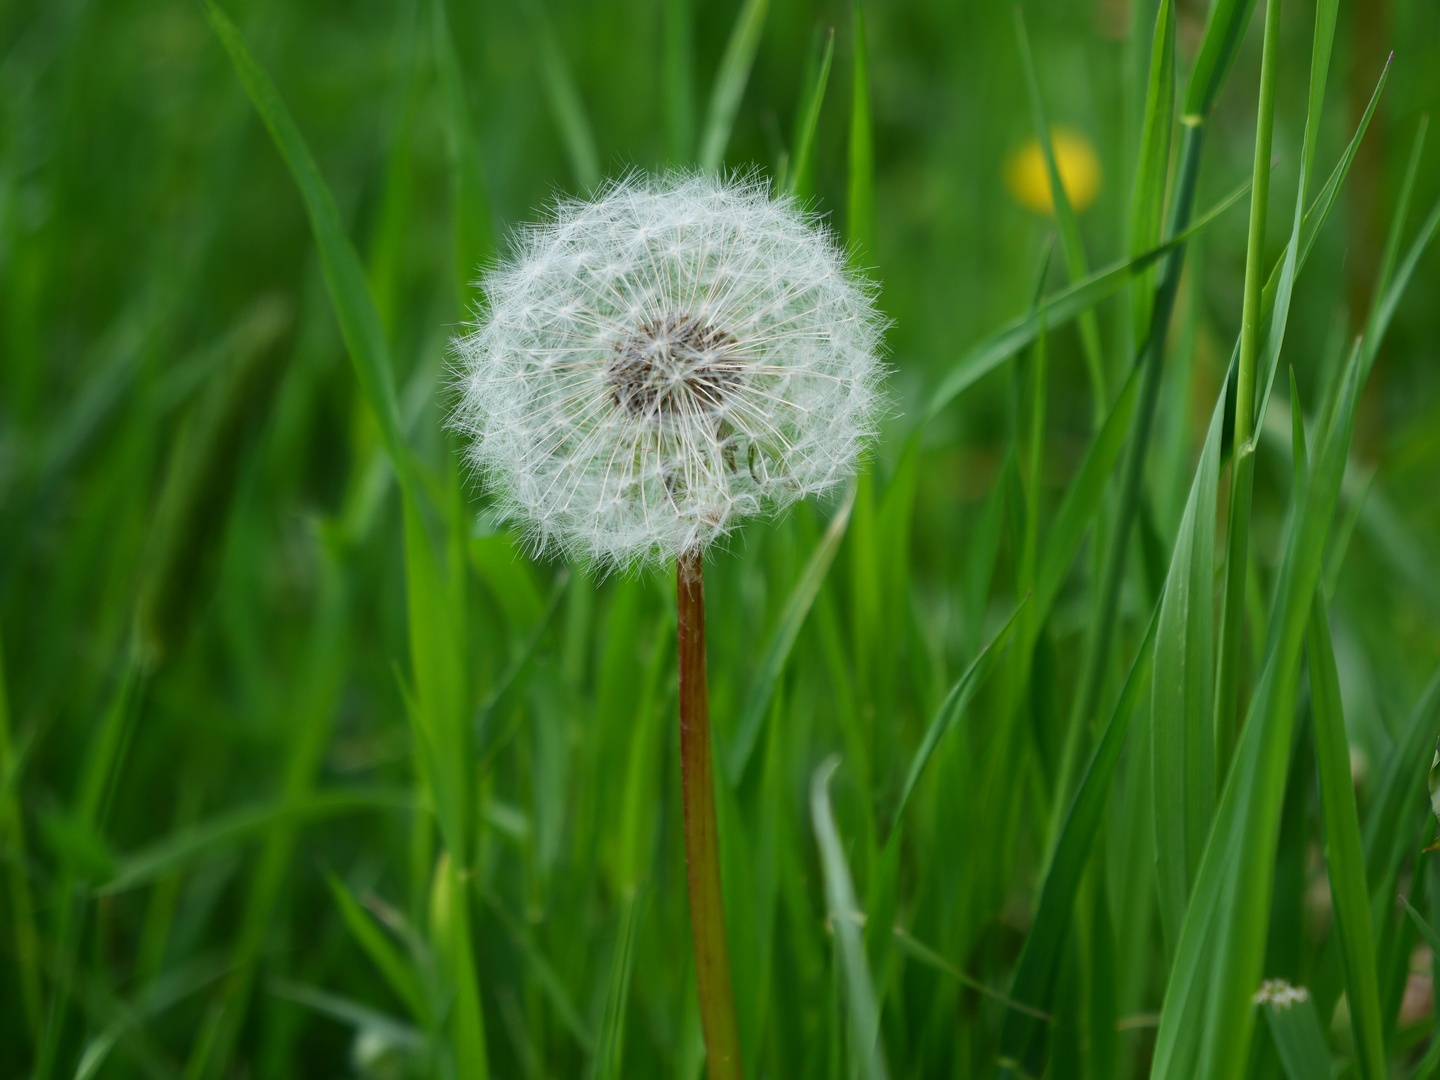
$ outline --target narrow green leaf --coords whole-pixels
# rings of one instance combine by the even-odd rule
[[[846,236],[852,250],[866,266],[875,261],[877,235],[874,149],[866,33],[861,0],[853,0],[852,16],[853,42],[852,110],[848,144],[847,219]]]
[[[1139,272],[1180,246],[1240,200],[1249,189],[1248,181],[1223,199],[1176,236],[1138,257],[1120,261],[1050,295],[1036,311],[1012,322],[974,346],[952,367],[930,398],[923,422],[929,422],[953,400],[1015,353],[1035,340],[1042,321],[1040,310],[1044,311],[1043,323],[1050,332],[1067,324],[1079,314],[1113,295]]]
[[[332,872],[327,872],[326,879],[346,927],[374,964],[409,1011],[412,1018],[426,1031],[434,1030],[435,1016],[420,979],[411,964],[380,929],[372,918],[355,898],[346,884]]]
[[[1072,283],[1084,280],[1089,276],[1088,263],[1076,215],[1063,182],[1053,149],[1050,127],[1045,111],[1042,95],[1021,7],[1017,4],[1013,10],[1016,37],[1031,111],[1032,122],[1047,170],[1066,269]],[[1103,421],[1108,404],[1103,356],[1098,323],[1092,309],[1079,313],[1080,336],[1091,386],[1094,422],[1097,429]]]
[[[726,763],[731,785],[738,789],[780,675],[844,537],[856,496],[856,487],[852,482],[844,499],[806,564],[780,613],[780,617],[765,646],[759,668],[736,723],[735,732]]]
[[[489,907],[497,916],[520,951],[524,962],[534,975],[537,982],[546,995],[559,1018],[587,1053],[595,1054],[597,1045],[596,1035],[582,1019],[572,1000],[563,980],[541,951],[527,927],[507,909],[499,897],[492,893],[486,893],[484,897]]]
[[[1295,987],[1276,981],[1265,983],[1256,995],[1256,1001],[1265,1015],[1288,1080],[1331,1080],[1333,1069],[1321,1024],[1312,998],[1304,987]]]
[[[1226,408],[1226,394],[1223,389],[1217,400],[1182,519],[1163,593],[1155,642],[1152,745],[1154,812],[1161,921],[1170,951],[1178,939],[1191,884],[1211,825],[1216,789],[1212,728],[1214,627],[1214,554],[1221,444]]]
[[[1027,596],[991,640],[954,683],[939,707],[911,761],[893,816],[893,821],[898,823],[918,781],[939,742],[956,724],[967,709],[975,694],[988,676],[1013,629],[1021,612],[1030,601]]]
[[[1186,123],[1201,120],[1207,116],[1234,61],[1246,31],[1255,0],[1216,0],[1211,6],[1205,32],[1193,66],[1185,98]]]
[[[664,0],[662,55],[665,117],[670,158],[677,164],[688,162],[693,152],[695,117],[693,72],[694,56],[692,0]]]
[[[812,778],[810,795],[812,823],[821,860],[829,922],[836,941],[844,977],[845,1000],[849,1019],[849,1042],[852,1067],[863,1080],[889,1080],[881,1036],[879,1008],[861,931],[863,915],[857,904],[849,870],[831,807],[828,784],[840,762],[839,756],[831,756],[818,766]]]
[[[1323,597],[1318,592],[1311,607],[1306,647],[1310,666],[1311,698],[1327,866],[1336,928],[1345,970],[1346,995],[1360,1076],[1365,1080],[1384,1080],[1386,1074],[1380,993],[1363,848],[1350,765],[1350,754],[1338,675]]]
[[[1165,196],[1175,109],[1175,20],[1172,0],[1161,0],[1155,22],[1135,178],[1132,190],[1129,220],[1129,252],[1134,257],[1157,246],[1162,238]],[[1146,270],[1139,275],[1131,291],[1135,341],[1143,341],[1148,333],[1154,289],[1154,271]]]
[[[708,173],[718,171],[723,161],[738,110],[747,85],[765,21],[770,0],[745,0],[736,20],[716,74],[710,97],[699,153],[700,168]]]
[[[895,926],[892,931],[895,942],[903,952],[933,969],[948,975],[964,985],[1011,1009],[1044,1022],[1050,1022],[1053,1018],[1048,1014],[1007,996],[962,971],[929,946],[918,940],[901,927]]]
[[[812,197],[814,188],[813,165],[815,135],[833,60],[835,35],[833,27],[826,32],[821,59],[800,101],[793,143],[783,186],[790,193],[802,199]]]
[[[481,168],[481,157],[466,92],[461,66],[450,29],[446,0],[432,0],[432,32],[435,61],[444,109],[443,118],[450,161],[455,283],[461,316],[469,318],[479,297],[474,287],[480,265],[495,252],[488,197]]]
[[[526,5],[527,12],[531,17],[541,61],[541,73],[548,102],[575,179],[586,191],[592,191],[599,185],[602,175],[593,129],[569,65],[557,39],[542,0],[529,0]]]
[[[1048,1008],[1089,854],[1100,827],[1131,719],[1149,691],[1153,669],[1154,645],[1159,610],[1158,605],[1114,709],[1081,780],[1060,831],[1010,989],[1010,997],[1035,1011]],[[1010,1068],[1023,1068],[1031,1059],[1040,1030],[1026,1015],[1007,1014],[1001,1032],[999,1054]]]
[[[110,895],[145,884],[198,858],[212,856],[234,845],[264,834],[280,822],[308,820],[347,814],[359,810],[409,810],[414,806],[410,792],[379,789],[332,789],[319,791],[296,803],[276,801],[236,810],[196,824],[120,860],[115,875],[96,890],[99,895]]]
[[[623,1076],[625,1023],[629,1002],[631,978],[633,971],[639,932],[646,905],[646,895],[641,891],[629,895],[623,900],[619,933],[616,940],[604,1005],[604,1014],[592,1072],[593,1080],[616,1080]]]
[[[269,989],[272,994],[303,1005],[331,1018],[360,1030],[376,1032],[389,1041],[418,1050],[425,1045],[424,1035],[413,1026],[342,995],[282,979],[270,981]]]
[[[343,229],[335,202],[293,118],[270,77],[256,61],[236,27],[213,0],[202,0],[213,30],[229,56],[241,82],[289,168],[306,207],[335,312],[364,397],[379,425],[382,441],[403,484],[409,479],[409,459],[401,429],[388,346],[383,325],[369,292],[364,269],[353,245]]]

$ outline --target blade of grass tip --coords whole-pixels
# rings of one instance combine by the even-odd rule
[[[386,335],[368,288],[362,264],[341,223],[337,206],[299,129],[268,73],[255,60],[238,29],[214,0],[201,0],[215,35],[225,49],[242,84],[291,172],[307,211],[336,316],[363,395],[379,426],[382,440],[403,487],[410,482],[410,461],[402,434]]]
[[[1067,272],[1072,282],[1083,280],[1090,274],[1077,218],[1064,185],[1056,159],[1037,74],[1021,7],[1017,5],[1013,8],[1014,26],[1034,127],[1046,166]],[[1080,336],[1091,386],[1093,425],[1098,429],[1103,423],[1109,401],[1104,370],[1103,354],[1098,323],[1092,309],[1079,314]]]
[[[720,169],[759,44],[770,0],[745,0],[734,24],[712,86],[698,155],[701,170],[714,173]]]
[[[494,252],[494,240],[488,199],[482,171],[481,157],[469,106],[461,67],[450,28],[445,0],[432,0],[431,15],[434,54],[444,107],[444,122],[451,173],[451,193],[454,228],[454,274],[460,313],[465,318],[472,313],[479,297],[474,285],[478,266]]]
[[[803,200],[814,196],[814,166],[813,161],[815,135],[833,60],[835,33],[833,27],[826,32],[820,60],[798,106],[794,139],[787,172],[782,186],[791,194]]]
[[[1223,385],[1217,400],[1183,515],[1163,592],[1155,646],[1155,675],[1152,702],[1152,753],[1154,812],[1161,921],[1168,953],[1173,955],[1190,890],[1210,826],[1216,791],[1213,727],[1214,615],[1215,540],[1221,446],[1227,395]]]
[[[433,950],[449,976],[453,995],[447,1020],[457,1075],[476,1080],[489,1080],[489,1065],[483,1013],[475,964],[470,909],[470,874],[457,872],[451,851],[443,851],[437,861],[430,906],[430,929]]]
[[[12,740],[10,712],[3,643],[0,639],[0,837],[9,852],[8,885],[14,954],[18,969],[25,1023],[30,1039],[39,1038],[41,1018],[42,994],[39,964],[41,960],[39,938],[36,925],[34,901],[27,871],[27,844],[21,806],[19,777],[22,761]]]
[[[1318,1014],[1311,996],[1304,987],[1295,987],[1277,980],[1265,984],[1255,996],[1255,1000],[1265,1014],[1281,1063],[1289,1080],[1328,1080],[1333,1074],[1331,1059]]]
[[[811,780],[811,816],[823,873],[828,916],[834,935],[844,977],[845,1003],[847,1007],[851,1063],[854,1074],[869,1080],[889,1080],[880,1030],[880,1014],[861,931],[863,913],[859,910],[840,838],[834,820],[828,789],[829,782],[839,765],[839,757],[831,756],[818,766]]]
[[[94,890],[99,897],[110,896],[142,886],[199,858],[209,857],[269,832],[280,822],[320,819],[362,811],[410,811],[415,803],[407,789],[357,787],[319,790],[290,802],[278,799],[229,811],[206,819],[119,859],[112,877]]]
[[[1279,0],[1267,0],[1253,168],[1252,202],[1247,246],[1234,423],[1234,456],[1228,523],[1214,722],[1215,757],[1218,774],[1223,776],[1232,752],[1239,709],[1239,668],[1246,579],[1249,572],[1249,530],[1256,445],[1256,379],[1261,364],[1260,335],[1264,313],[1262,276],[1271,161],[1275,87],[1278,66]],[[1262,402],[1267,402],[1286,325],[1298,257],[1311,146],[1303,149],[1293,227],[1282,266],[1273,311]],[[1327,3],[1318,8],[1312,56],[1315,63],[1328,62],[1335,18],[1335,5]],[[1322,100],[1324,74],[1312,68],[1312,89],[1318,80]],[[1307,118],[1307,137],[1313,124]]]
[[[377,925],[373,917],[360,905],[347,885],[332,872],[326,872],[326,880],[346,927],[407,1009],[414,1020],[427,1032],[434,1032],[436,1017],[421,980],[409,960]]]
[[[1051,332],[1067,324],[1079,314],[1108,298],[1129,282],[1138,272],[1173,253],[1241,199],[1250,188],[1248,180],[1195,220],[1154,249],[1134,258],[1122,260],[1048,296],[1044,304],[1046,329]],[[928,423],[952,401],[1015,353],[1031,343],[1038,332],[1040,320],[1038,307],[1035,312],[1013,321],[970,348],[950,370],[931,395],[922,423]]]
[[[732,787],[739,787],[778,681],[801,629],[833,562],[846,530],[855,499],[856,485],[852,482],[843,501],[806,564],[780,613],[779,619],[764,649],[759,669],[747,695],[735,727],[735,733],[726,764]]]
[[[1428,128],[1428,115],[1424,115],[1417,126],[1410,155],[1396,202],[1396,210],[1392,219],[1380,265],[1375,294],[1377,302],[1373,303],[1367,321],[1365,332],[1366,340],[1374,338],[1383,330],[1380,324],[1383,305],[1377,301],[1388,291],[1398,255],[1403,229]]]
[[[1009,997],[967,974],[929,946],[913,937],[899,925],[892,928],[894,938],[901,951],[935,970],[945,973],[963,985],[980,993],[1005,1006],[1044,1022],[1050,1022],[1053,1018],[1048,1014]]]
[[[694,56],[692,0],[665,0],[662,48],[662,67],[665,92],[664,104],[669,155],[676,164],[691,161],[695,134],[695,107],[693,77]]]
[[[619,1080],[623,1075],[625,1024],[628,1008],[631,982],[640,928],[643,921],[647,898],[644,889],[627,895],[622,904],[620,928],[615,945],[610,977],[606,993],[603,1018],[598,1045],[593,1061],[592,1074],[594,1080]]]
[[[1159,611],[1158,605],[1111,716],[1091,758],[1063,824],[1043,881],[1040,897],[1012,979],[1009,997],[1041,1015],[1049,1005],[1089,854],[1100,828],[1130,722],[1149,689],[1153,670],[1154,643]],[[1033,1062],[1040,1030],[1022,1011],[1021,1015],[1006,1015],[1002,1028],[998,1053],[1012,1070]]]
[[[1360,1076],[1365,1080],[1382,1080],[1386,1075],[1380,995],[1362,841],[1350,765],[1350,754],[1339,681],[1323,598],[1318,592],[1312,604],[1306,645],[1310,663],[1312,712],[1325,841],[1324,847],[1337,932],[1343,960],[1351,1026]]]
[[[602,175],[593,130],[567,60],[556,38],[543,0],[522,0],[526,13],[530,17],[540,56],[542,78],[547,99],[575,179],[586,191],[592,191],[599,185]]]
[[[1021,613],[1030,600],[1027,596],[952,686],[937,711],[911,761],[892,819],[892,829],[898,825],[910,797],[924,769],[942,738],[952,730],[993,668]]]
[[[873,133],[865,24],[860,0],[854,0],[852,12],[853,46],[852,108],[848,144],[847,221],[846,237],[852,253],[852,258],[867,264],[876,258],[876,242],[877,232]]]
[[[1175,25],[1173,0],[1162,0],[1157,11],[1152,40],[1135,178],[1132,190],[1128,227],[1130,254],[1136,257],[1160,243],[1164,211],[1164,200],[1175,114]],[[1144,340],[1149,326],[1154,286],[1154,270],[1146,270],[1139,275],[1131,288],[1134,341]]]

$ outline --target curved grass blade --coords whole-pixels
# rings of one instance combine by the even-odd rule
[[[347,885],[332,872],[326,872],[326,880],[346,927],[409,1011],[412,1018],[427,1032],[434,1032],[436,1017],[422,982],[411,963],[379,928],[372,917],[355,898]]]
[[[1256,1001],[1265,1015],[1282,1065],[1289,1080],[1328,1080],[1334,1073],[1318,1012],[1310,995],[1303,987],[1292,987],[1287,984],[1275,986],[1267,983],[1256,996]]]
[[[239,78],[286,163],[301,194],[311,224],[334,309],[364,397],[379,426],[381,438],[402,485],[410,481],[410,462],[402,432],[386,335],[369,291],[363,267],[354,247],[343,229],[336,204],[293,118],[269,75],[256,61],[235,25],[213,0],[201,0],[213,30],[229,56]]]
[[[701,170],[714,172],[720,169],[757,51],[770,0],[746,0],[734,25],[712,87],[705,126],[700,145],[699,160]]]
[[[1042,95],[1021,7],[1017,4],[1013,10],[1015,31],[1035,134],[1045,163],[1066,267],[1071,282],[1083,281],[1089,274],[1088,263],[1077,217],[1064,185],[1056,160]],[[1093,309],[1087,309],[1078,315],[1081,342],[1091,387],[1094,426],[1098,428],[1103,422],[1108,404],[1102,348],[1098,324]]]
[[[893,815],[893,821],[898,824],[910,797],[926,765],[942,738],[952,729],[967,709],[975,694],[988,676],[1030,598],[1026,597],[952,686],[938,709],[913,757]]]
[[[593,191],[600,182],[602,173],[592,126],[570,69],[541,0],[527,0],[526,11],[530,15],[541,59],[542,77],[547,98],[575,179],[586,191]]]
[[[813,158],[815,134],[832,64],[834,51],[834,30],[832,26],[826,34],[820,61],[813,78],[808,84],[798,109],[794,142],[781,188],[802,199],[813,196],[814,178]]]
[[[1061,828],[1010,988],[1010,997],[1034,1010],[1044,1010],[1049,1004],[1082,878],[1095,837],[1099,831],[1131,719],[1149,690],[1155,652],[1153,645],[1158,621],[1158,605],[1115,707],[1082,778]],[[1009,1069],[1022,1068],[1032,1057],[1040,1029],[1024,1015],[1006,1015],[1001,1033],[999,1054]]]
[[[828,914],[837,943],[844,980],[845,999],[849,1022],[849,1043],[853,1073],[867,1080],[889,1080],[881,1038],[879,1009],[860,927],[863,917],[856,900],[849,870],[831,808],[828,785],[841,760],[833,754],[817,767],[811,781],[811,816],[823,873]]]
[[[860,0],[854,0],[852,10],[853,46],[852,109],[848,143],[847,224],[847,238],[852,252],[863,262],[875,259],[877,231],[873,134],[865,24]]]
[[[1117,292],[1137,274],[1182,245],[1240,200],[1250,188],[1248,180],[1175,236],[1140,256],[1120,261],[1047,297],[1032,313],[1009,324],[974,346],[957,362],[932,394],[922,422],[927,424],[954,399],[1016,352],[1033,342],[1043,325],[1051,332]]]
[[[280,822],[309,820],[347,814],[359,810],[409,810],[414,806],[410,792],[381,789],[321,790],[298,802],[275,801],[230,812],[194,825],[120,860],[115,875],[96,890],[98,896],[112,895],[144,884],[195,859],[211,856],[227,848],[264,834]]]
[[[781,673],[844,537],[856,496],[856,485],[852,482],[843,501],[809,559],[788,598],[763,653],[759,669],[748,693],[735,727],[735,735],[726,761],[731,787],[739,787]]]

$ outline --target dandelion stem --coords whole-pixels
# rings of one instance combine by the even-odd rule
[[[727,947],[719,859],[706,670],[703,564],[699,553],[692,551],[677,558],[678,643],[682,787],[687,873],[697,988],[710,1080],[738,1080],[742,1077],[738,1034]]]

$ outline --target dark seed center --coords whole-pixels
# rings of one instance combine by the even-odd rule
[[[666,316],[638,325],[625,340],[618,343],[606,364],[605,377],[615,404],[633,416],[660,419],[682,412],[711,412],[722,406],[728,393],[740,382],[742,366],[734,355],[736,340],[732,335],[692,315]]]

